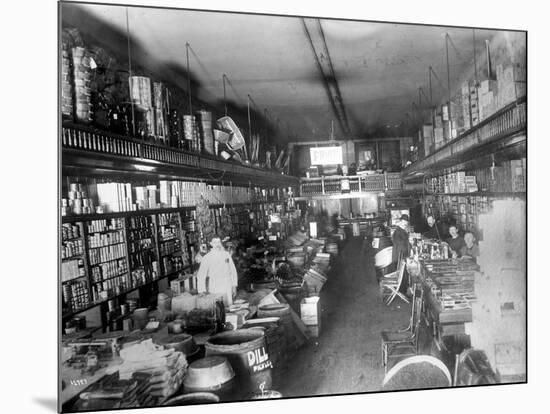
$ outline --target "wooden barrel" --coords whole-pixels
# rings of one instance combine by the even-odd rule
[[[238,389],[240,395],[235,397],[242,397],[271,387],[272,379],[271,373],[272,365],[268,352],[264,333],[257,329],[238,329],[240,330],[222,332],[209,338],[205,344],[205,353],[207,356],[216,355],[221,355],[226,357],[229,361],[235,372],[238,385],[235,389]]]
[[[286,361],[290,355],[290,353],[294,351],[298,348],[297,339],[298,334],[290,313],[290,306],[287,304],[282,303],[278,304],[273,304],[260,306],[257,312],[257,316],[260,318],[271,317],[280,317],[280,325],[283,329],[284,333],[282,342],[281,343],[283,351],[283,357]]]
[[[280,326],[278,322],[277,322],[262,326],[254,326],[248,329],[256,329],[261,330],[264,334],[269,355],[274,370],[280,369],[284,367],[285,360],[284,359],[284,346],[285,337],[284,328]]]
[[[227,358],[223,356],[212,356],[203,358],[193,362],[188,367],[187,374],[184,380],[183,384],[185,392],[190,393],[200,393],[204,392],[213,393],[223,401],[231,399],[235,388],[235,373]]]

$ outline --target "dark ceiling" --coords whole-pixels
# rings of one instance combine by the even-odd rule
[[[440,103],[447,97],[446,34],[449,35],[448,48],[451,90],[457,90],[466,72],[473,70],[474,36],[473,29],[351,21],[180,10],[65,3],[62,7],[62,25],[77,27],[82,34],[127,60],[127,12],[133,62],[157,74],[160,78],[187,89],[186,60],[186,42],[191,46],[190,69],[195,97],[218,107],[223,100],[222,75],[227,75],[227,98],[233,108],[246,108],[249,94],[258,115],[266,112],[271,123],[276,125],[281,138],[288,140],[326,140],[332,133],[335,139],[353,138],[357,139],[389,135],[397,136],[411,133],[412,120],[416,119],[418,106],[425,107],[429,98],[429,66],[433,68],[432,85],[433,103]],[[486,40],[492,39],[498,32],[489,30],[475,29],[477,55],[482,57]]]

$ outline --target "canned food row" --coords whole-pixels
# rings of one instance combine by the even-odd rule
[[[90,265],[95,265],[100,263],[118,259],[125,257],[126,253],[126,246],[123,244],[119,244],[106,247],[101,247],[93,249],[88,251],[90,261]]]
[[[122,243],[124,242],[124,233],[122,229],[117,231],[106,233],[94,233],[88,236],[88,244],[90,248],[106,247],[112,245]]]

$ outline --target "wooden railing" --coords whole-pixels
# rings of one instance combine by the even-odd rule
[[[300,178],[300,197],[327,195],[334,195],[348,193],[381,192],[402,190],[403,187],[400,173],[386,173],[382,174],[359,175],[347,176],[330,176],[314,178]],[[347,189],[349,182],[349,192]]]

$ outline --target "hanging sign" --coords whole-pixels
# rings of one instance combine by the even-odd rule
[[[314,147],[310,148],[311,161],[311,165],[335,165],[343,163],[342,148],[341,146],[332,146],[330,147]]]

